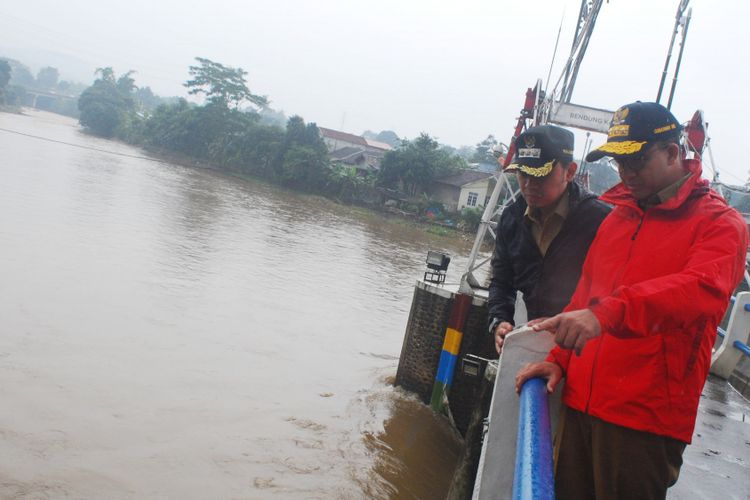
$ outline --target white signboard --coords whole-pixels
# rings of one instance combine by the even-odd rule
[[[566,103],[555,103],[553,109],[553,113],[549,121],[556,124],[607,134],[614,112],[600,109]]]

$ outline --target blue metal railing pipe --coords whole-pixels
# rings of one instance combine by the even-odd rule
[[[552,449],[551,424],[549,410],[549,399],[546,389],[546,380],[539,378],[527,380],[521,390],[516,452],[515,472],[512,499],[517,500],[551,500],[555,499]]]
[[[733,346],[737,349],[741,351],[745,356],[750,356],[750,347],[742,342],[738,340],[733,341]]]

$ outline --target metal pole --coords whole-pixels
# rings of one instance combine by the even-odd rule
[[[588,0],[582,0],[573,40],[570,56],[566,64],[564,73],[561,77],[563,81],[563,86],[561,90],[561,96],[564,96],[566,93],[570,71],[571,71],[573,62],[573,55],[577,48],[577,44],[579,40],[579,35],[582,27],[585,23],[585,19],[588,12]]]
[[[668,51],[656,99],[656,102],[659,103],[663,89],[665,83],[672,52],[674,43],[680,26],[683,12],[686,7],[689,0],[681,0],[677,10],[675,24]]]
[[[585,27],[586,28],[582,35],[582,41],[567,86],[566,93],[560,97],[562,101],[570,103],[577,78],[578,73],[583,59],[597,19],[599,10],[602,4],[602,0],[596,0],[592,5],[588,20]]]
[[[546,96],[546,94],[551,76],[551,74],[556,56],[557,51],[560,37],[562,28],[562,24],[564,19],[564,11],[562,16],[561,21],[558,32],[551,62],[548,74],[547,81],[545,85],[544,91]]]
[[[686,40],[689,25],[692,13],[692,7],[688,12],[683,29],[681,42],[680,49],[674,75],[671,89],[667,106],[668,109],[671,109],[671,105],[672,103],[677,81]]]

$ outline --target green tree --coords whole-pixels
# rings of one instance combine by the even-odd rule
[[[176,98],[166,99],[157,95],[147,86],[145,87],[139,87],[135,89],[133,96],[137,108],[144,111],[150,112],[154,110],[162,104],[166,104],[171,101],[176,101]]]
[[[388,144],[394,148],[400,146],[401,140],[395,132],[390,130],[383,130],[375,136],[375,140]]]
[[[9,63],[5,60],[0,60],[0,105],[5,104],[6,100],[6,87],[7,87],[11,77],[11,67]]]
[[[130,70],[124,74],[119,77],[116,82],[116,86],[119,93],[124,96],[132,96],[136,89],[135,80],[131,77],[136,71]]]
[[[287,124],[288,119],[283,111],[277,111],[268,106],[263,108],[259,112],[261,119],[261,123],[266,124],[264,125],[283,127]]]
[[[399,189],[412,196],[419,194],[436,178],[454,173],[468,167],[465,160],[440,147],[439,142],[423,132],[418,138],[412,141],[404,140],[400,148],[386,152],[382,162],[377,181],[382,186]]]
[[[95,75],[99,75],[99,80],[114,84],[116,83],[115,79],[116,79],[114,71],[112,67],[105,67],[101,68],[97,68],[95,71]]]
[[[242,132],[231,137],[227,143],[224,152],[226,156],[225,161],[226,165],[243,173],[250,174],[272,179],[278,178],[274,169],[274,161],[278,156],[284,141],[285,132],[281,127],[249,124]]]
[[[269,103],[266,97],[253,94],[249,90],[245,77],[248,73],[241,68],[233,68],[204,58],[196,57],[199,66],[189,66],[189,73],[192,78],[183,85],[189,89],[189,95],[204,94],[208,102],[223,107],[229,107],[238,108],[243,102],[248,101],[260,108],[264,107]]]
[[[80,112],[80,123],[94,134],[106,137],[113,137],[118,131],[123,132],[134,111],[133,99],[127,90],[132,88],[128,82],[133,82],[129,75],[133,72],[126,73],[118,82],[111,67],[97,69],[96,73],[99,77],[94,84],[85,90],[79,98],[78,105]]]
[[[479,207],[465,207],[461,212],[459,217],[463,226],[466,231],[474,232],[478,229],[484,209]]]
[[[472,159],[476,151],[473,146],[462,145],[456,149],[455,154],[463,158],[468,161]]]
[[[59,73],[57,69],[53,67],[48,66],[40,69],[37,75],[36,81],[37,87],[41,89],[48,90],[55,89],[57,86],[59,78]]]
[[[11,66],[11,79],[9,83],[11,85],[26,87],[31,87],[35,85],[35,80],[31,72],[28,67],[16,60],[7,58],[2,58]]]
[[[319,129],[315,123],[306,124],[300,116],[293,116],[288,120],[284,140],[276,161],[276,173],[282,183],[301,189],[311,191],[321,190],[328,183],[330,172],[330,166],[327,149],[320,135]]]
[[[476,145],[475,151],[470,161],[474,162],[495,163],[497,161],[493,154],[493,148],[499,143],[494,136],[490,134],[483,140]]]

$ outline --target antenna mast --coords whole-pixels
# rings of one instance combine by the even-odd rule
[[[679,59],[681,60],[682,52],[684,48],[686,33],[687,35],[687,24],[689,24],[690,13],[686,19],[683,15],[690,0],[681,0],[678,6],[676,14],[675,23],[664,66],[660,82],[656,99],[656,103],[660,103],[661,98],[669,67],[673,48],[676,38],[681,26],[683,27],[682,39]],[[672,89],[672,93],[674,92],[674,88],[676,83],[677,73],[679,70],[679,61],[675,74]],[[671,97],[670,99],[670,106],[671,104]]]
[[[570,102],[580,66],[585,55],[591,35],[593,31],[599,11],[603,3],[603,0],[582,0],[574,38],[569,59],[565,69],[560,97],[560,102]]]

